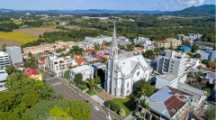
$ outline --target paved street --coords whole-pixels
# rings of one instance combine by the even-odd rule
[[[107,119],[107,115],[106,113],[108,112],[105,112],[104,108],[102,108],[99,104],[94,101],[88,96],[83,93],[79,92],[79,91],[72,87],[67,85],[63,80],[59,80],[58,78],[51,77],[47,77],[45,78],[46,82],[46,83],[50,84],[53,88],[56,93],[62,95],[66,99],[74,99],[86,101],[90,103],[92,107],[91,106],[92,110],[92,120],[109,120]]]

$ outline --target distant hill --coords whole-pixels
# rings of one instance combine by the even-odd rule
[[[203,5],[199,6],[195,6],[184,9],[180,11],[170,12],[165,12],[161,14],[167,14],[181,16],[215,16],[215,14],[216,6],[214,5]]]
[[[79,14],[83,15],[88,14],[98,14],[96,15],[103,14],[148,14],[155,15],[153,14],[160,15],[166,15],[183,16],[214,16],[215,14],[216,6],[214,5],[203,5],[199,6],[195,6],[191,7],[178,11],[169,12],[165,11],[160,11],[154,10],[156,11],[137,10],[115,10],[101,9],[97,9],[79,10],[41,10],[43,11],[37,10],[20,10],[4,9],[0,9],[0,13],[15,13],[13,12],[20,13],[29,12],[41,14],[47,13],[56,14]]]
[[[1,9],[0,7],[0,13],[5,13],[14,12],[14,10],[10,9]]]

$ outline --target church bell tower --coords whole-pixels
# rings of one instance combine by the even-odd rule
[[[113,24],[114,24],[113,33],[112,44],[109,55],[108,65],[107,70],[106,85],[106,91],[112,95],[116,96],[117,90],[117,78],[118,80],[117,76],[118,78],[117,73],[117,68],[116,64],[117,66],[118,54],[118,45],[117,41],[116,28],[116,23],[115,20]]]

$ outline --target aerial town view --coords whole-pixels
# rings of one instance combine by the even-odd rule
[[[216,0],[0,0],[0,120],[216,120]]]

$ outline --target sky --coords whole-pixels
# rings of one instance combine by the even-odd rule
[[[23,10],[64,10],[85,9],[101,9],[122,10],[152,10],[171,11],[183,9],[187,7],[200,5],[205,4],[216,4],[214,0],[0,0],[0,8],[10,9]]]

